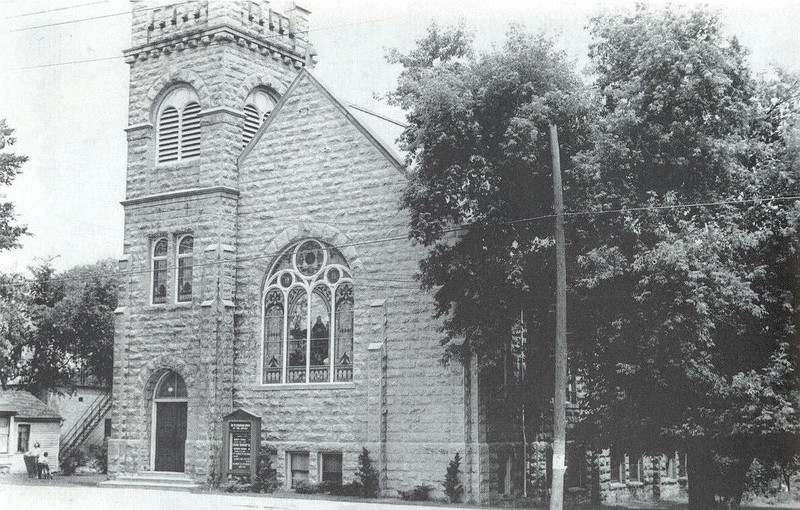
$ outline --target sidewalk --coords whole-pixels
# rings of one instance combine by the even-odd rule
[[[230,495],[153,490],[83,487],[72,485],[63,485],[59,486],[40,484],[12,485],[5,484],[0,486],[0,500],[4,508],[46,508],[50,510],[139,510],[143,509],[152,510],[298,510],[374,510],[384,508],[391,510],[442,510],[443,506],[437,506],[380,502],[360,502],[270,497],[262,495]]]

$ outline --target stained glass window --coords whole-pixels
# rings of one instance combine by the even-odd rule
[[[164,238],[156,240],[153,246],[152,259],[152,304],[162,304],[166,302],[167,286],[167,240]]]
[[[178,242],[177,263],[178,267],[177,276],[177,302],[183,302],[192,301],[192,278],[193,256],[193,237],[189,235],[182,236]]]
[[[352,274],[344,257],[333,247],[314,239],[308,239],[292,245],[276,260],[265,286],[263,310],[264,322],[261,384],[339,382],[352,380],[353,338],[353,289]]]

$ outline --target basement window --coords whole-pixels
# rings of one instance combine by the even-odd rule
[[[342,483],[342,453],[323,453],[321,456],[321,473],[320,480],[323,482],[330,482],[338,484]]]
[[[296,488],[298,484],[308,482],[309,478],[309,454],[306,452],[289,452],[290,488]]]

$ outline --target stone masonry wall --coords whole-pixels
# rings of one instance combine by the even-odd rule
[[[134,1],[133,48],[125,53],[131,69],[128,139],[129,143],[124,248],[120,269],[129,275],[121,281],[116,323],[112,436],[109,442],[109,468],[112,475],[151,469],[152,393],[159,376],[169,369],[183,376],[188,390],[188,416],[185,470],[203,482],[216,470],[220,440],[219,419],[233,409],[234,254],[237,202],[237,158],[242,152],[243,107],[246,97],[255,87],[264,86],[282,94],[303,65],[292,40],[265,37],[261,28],[241,14],[249,2],[214,0],[199,2],[178,2],[174,8],[163,8],[163,2]],[[155,163],[155,117],[161,99],[174,85],[187,84],[197,91],[201,105],[201,149],[199,158],[167,164]],[[191,303],[175,303],[175,249],[178,238],[186,233],[194,235],[193,297]],[[150,305],[150,252],[155,239],[166,236],[169,244],[167,303]],[[294,15],[302,17],[308,14],[297,10]]]
[[[236,405],[255,410],[262,415],[264,442],[278,451],[278,473],[285,476],[286,451],[310,451],[312,480],[316,479],[314,464],[317,452],[343,451],[345,480],[352,479],[360,449],[366,445],[378,467],[380,447],[379,354],[367,352],[368,343],[382,341],[382,307],[372,305],[385,301],[388,368],[386,415],[386,496],[422,483],[436,487],[434,495],[441,496],[441,485],[448,462],[458,450],[464,456],[464,423],[463,378],[461,366],[444,368],[438,363],[441,355],[436,322],[432,321],[432,299],[422,293],[411,279],[424,252],[405,241],[409,216],[400,209],[400,197],[407,179],[346,117],[345,113],[328,99],[308,75],[303,77],[250,154],[245,156],[240,166],[237,255],[243,262],[237,266],[237,310]],[[354,382],[332,388],[319,386],[294,388],[260,385],[258,372],[261,336],[260,296],[264,279],[279,250],[305,237],[314,237],[341,248],[355,272]],[[368,243],[373,240],[398,236],[402,240]]]
[[[213,464],[215,444],[218,440],[219,418],[229,411],[232,361],[233,310],[223,302],[231,300],[231,287],[218,284],[226,279],[231,280],[232,265],[219,263],[225,256],[218,247],[220,239],[232,238],[235,225],[235,197],[220,193],[177,200],[130,205],[126,209],[126,259],[120,267],[128,273],[120,298],[115,336],[115,361],[112,436],[109,446],[112,472],[131,472],[150,469],[150,450],[152,394],[157,377],[167,369],[176,370],[186,381],[189,400],[186,457],[187,471],[204,477]],[[150,305],[149,255],[154,239],[167,237],[170,253],[174,253],[176,238],[187,233],[194,235],[193,297],[191,303],[176,303],[174,285],[168,286],[167,304]],[[175,282],[174,262],[169,264],[168,281]]]

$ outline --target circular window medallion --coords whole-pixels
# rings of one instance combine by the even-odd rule
[[[300,245],[295,255],[295,265],[300,273],[306,276],[312,276],[319,272],[324,262],[324,250],[321,244],[313,240],[309,240]]]
[[[333,268],[329,270],[327,274],[327,278],[329,283],[334,284],[339,280],[341,275],[339,270],[335,268]]]
[[[280,277],[280,283],[281,287],[286,288],[288,288],[293,282],[293,277],[291,273],[283,273]]]

